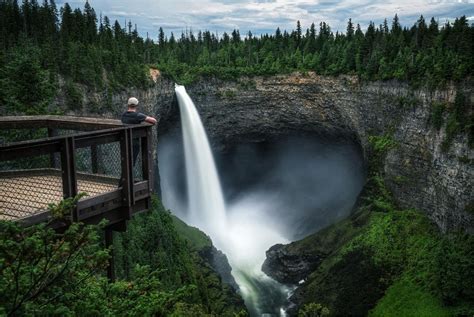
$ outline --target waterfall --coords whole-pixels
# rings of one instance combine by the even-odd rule
[[[193,102],[187,93],[184,86],[176,85],[175,89],[180,109],[185,155],[186,174],[187,178],[189,222],[194,225],[200,228],[217,240],[215,243],[220,244],[222,235],[220,231],[226,227],[225,210],[225,205],[221,187],[213,156],[211,150],[207,136],[198,113]]]
[[[267,276],[260,270],[265,258],[265,251],[274,244],[290,242],[278,234],[267,218],[261,216],[264,209],[271,209],[270,205],[249,196],[233,206],[226,207],[217,171],[207,136],[194,104],[183,86],[176,85],[175,89],[180,110],[184,148],[188,198],[188,216],[185,220],[210,235],[215,246],[225,252],[232,267],[232,274],[240,288],[240,292],[252,316],[286,316],[282,307],[288,296],[290,289],[278,283]]]

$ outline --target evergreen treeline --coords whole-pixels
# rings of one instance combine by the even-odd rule
[[[77,9],[73,10],[67,3],[58,11],[54,0],[45,0],[41,6],[36,0],[24,0],[20,6],[17,0],[0,1],[0,41],[2,62],[6,64],[20,55],[27,55],[36,62],[44,69],[51,71],[54,75],[58,73],[76,82],[84,83],[99,88],[103,87],[105,79],[113,84],[125,86],[132,86],[143,85],[147,80],[144,69],[146,52],[153,46],[153,42],[149,40],[145,41],[139,36],[136,29],[129,23],[128,30],[122,28],[117,21],[112,25],[107,17],[99,18],[94,10],[87,1],[83,10]]]
[[[396,79],[408,81],[414,84],[428,84],[431,88],[451,80],[458,81],[474,73],[474,27],[469,25],[465,16],[441,26],[433,17],[428,25],[422,16],[411,28],[402,28],[396,14],[390,26],[386,20],[378,27],[372,22],[365,33],[349,19],[346,33],[332,32],[330,26],[321,21],[318,31],[314,23],[304,33],[298,20],[296,30],[290,32],[282,31],[278,28],[274,34],[254,37],[250,31],[243,39],[237,29],[229,35],[225,32],[220,38],[209,32],[199,32],[196,37],[192,32],[185,32],[177,41],[172,34],[169,40],[164,37],[162,28],[159,33],[158,58],[158,66],[176,76],[188,72],[192,77],[195,73],[210,74],[225,74],[230,76],[245,75],[261,75],[282,73],[294,71],[314,71],[324,75],[355,74],[366,80],[377,80]]]
[[[434,87],[451,80],[458,81],[474,73],[474,28],[464,16],[441,26],[433,17],[428,23],[422,16],[411,28],[402,27],[396,14],[390,23],[386,21],[378,26],[371,22],[365,33],[349,19],[345,33],[333,32],[328,24],[321,22],[318,27],[314,23],[305,31],[298,21],[296,29],[290,32],[277,29],[274,34],[266,34],[258,37],[249,32],[243,37],[237,29],[230,33],[216,34],[206,31],[195,33],[185,30],[178,38],[173,34],[166,36],[162,28],[157,29],[157,41],[140,37],[136,26],[129,22],[123,27],[117,20],[113,23],[105,16],[99,16],[87,1],[82,10],[72,8],[66,3],[59,11],[53,0],[44,0],[41,5],[35,0],[0,0],[0,7],[0,99],[0,103],[27,104],[36,106],[35,114],[43,110],[52,97],[59,73],[66,81],[66,87],[72,99],[77,99],[78,94],[71,83],[76,82],[85,84],[104,93],[126,87],[144,87],[148,85],[147,68],[153,65],[180,82],[188,82],[200,75],[217,75],[223,77],[235,77],[241,75],[267,75],[297,71],[314,71],[324,75],[355,74],[366,80],[398,79]],[[26,76],[30,79],[28,83],[24,83]]]

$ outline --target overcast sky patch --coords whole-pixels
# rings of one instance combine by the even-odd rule
[[[97,14],[107,15],[112,22],[117,19],[123,26],[125,20],[132,20],[132,24],[137,24],[139,33],[144,36],[148,33],[151,38],[157,38],[158,28],[162,27],[168,35],[172,32],[176,34],[186,30],[209,30],[221,34],[225,31],[229,33],[235,28],[240,30],[241,34],[246,34],[250,29],[254,35],[274,32],[277,27],[290,31],[295,29],[297,20],[301,21],[303,29],[308,28],[313,21],[317,26],[322,21],[328,22],[333,31],[345,31],[348,19],[351,18],[355,24],[359,23],[364,30],[371,20],[380,25],[386,17],[390,24],[396,12],[402,25],[411,27],[422,14],[428,22],[434,16],[441,24],[463,15],[471,17],[470,23],[474,23],[474,0],[343,0],[339,1],[331,0],[202,0],[198,1],[190,0],[136,0],[132,3],[124,0],[89,0],[90,4],[95,8]],[[86,0],[68,1],[74,7],[83,7]],[[59,0],[57,5],[62,5],[67,1]]]

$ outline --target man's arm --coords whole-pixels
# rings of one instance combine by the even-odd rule
[[[157,120],[155,118],[148,116],[145,118],[145,122],[153,124],[153,125],[157,123]]]

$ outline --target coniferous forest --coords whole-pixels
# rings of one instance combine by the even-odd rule
[[[330,26],[323,21],[305,27],[298,22],[294,30],[282,30],[277,28],[274,34],[253,35],[251,30],[244,34],[239,30],[234,30],[230,33],[216,34],[206,30],[196,32],[189,30],[167,36],[161,27],[145,38],[139,35],[138,26],[129,20],[125,26],[104,16],[98,15],[87,1],[83,9],[73,9],[67,3],[59,9],[53,0],[45,0],[41,5],[35,0],[28,1],[6,0],[0,2],[0,104],[20,112],[37,113],[52,111],[46,106],[54,94],[59,76],[67,82],[65,86],[72,102],[78,98],[73,83],[82,83],[107,95],[126,87],[146,87],[148,83],[147,69],[155,66],[164,74],[181,83],[190,83],[199,76],[212,75],[230,79],[243,75],[269,75],[299,71],[303,72],[310,71],[325,75],[353,74],[365,80],[383,80],[396,79],[410,82],[414,86],[426,85],[432,89],[452,81],[456,82],[474,73],[474,28],[463,15],[452,22],[439,22],[432,18],[427,20],[422,16],[410,27],[402,27],[397,16],[378,25],[371,23],[365,31],[354,21],[348,20],[346,32],[333,32]],[[27,83],[23,80],[26,75],[31,79]],[[37,94],[24,94],[33,90]]]

